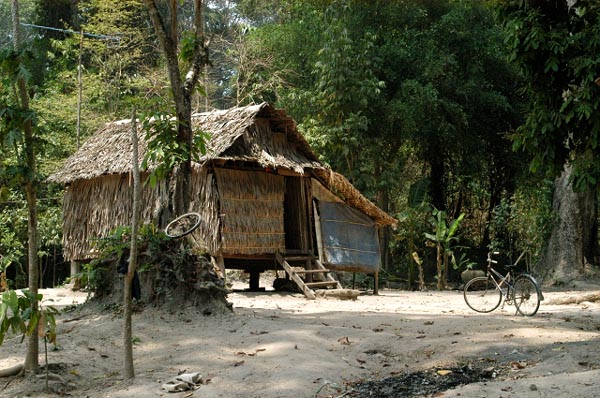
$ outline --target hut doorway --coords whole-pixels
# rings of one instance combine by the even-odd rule
[[[301,177],[290,177],[285,178],[284,218],[285,238],[286,252],[299,252],[307,254],[311,254],[312,242],[310,231],[310,215],[313,211],[309,208],[310,204],[310,179]]]

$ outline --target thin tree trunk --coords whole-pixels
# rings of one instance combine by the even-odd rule
[[[584,278],[587,266],[594,263],[598,251],[597,234],[597,209],[596,205],[597,187],[592,187],[584,192],[573,192],[571,180],[572,167],[567,165],[562,175],[556,179],[553,206],[557,217],[550,237],[539,261],[534,268],[536,275],[547,284],[565,284],[575,280]]]
[[[28,252],[29,290],[37,295],[39,283],[39,274],[37,258],[37,194],[34,181],[36,173],[36,166],[34,146],[34,141],[31,121],[27,120],[24,125],[25,149],[26,163],[28,167],[25,187],[28,210]],[[35,371],[39,366],[39,341],[37,333],[32,333],[28,340],[28,345],[24,368],[27,371]],[[15,51],[21,50],[21,38],[18,0],[13,0],[12,5],[13,43]],[[18,92],[22,109],[29,110],[29,96],[25,79],[21,78],[17,82]],[[34,299],[32,311],[37,310],[38,304]]]
[[[131,134],[132,138],[133,152],[132,168],[134,184],[134,188],[131,231],[131,246],[128,271],[124,279],[124,375],[126,379],[132,379],[135,377],[133,360],[132,333],[132,284],[137,266],[137,261],[138,247],[137,243],[138,227],[138,215],[140,204],[141,191],[139,167],[138,156],[138,145],[137,132],[136,113],[134,108],[132,119],[132,130]]]
[[[436,262],[437,264],[437,288],[438,290],[442,290],[443,286],[443,273],[442,252],[442,248],[440,243],[438,242],[436,246],[437,248]]]

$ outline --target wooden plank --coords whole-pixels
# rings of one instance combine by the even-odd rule
[[[291,267],[279,252],[276,253],[276,258],[279,263],[284,269],[290,277],[297,285],[304,294],[308,299],[315,299],[316,297],[315,293],[310,289]]]
[[[316,287],[321,287],[332,286],[337,285],[337,281],[324,281],[322,282],[313,282],[304,284],[306,285],[306,286],[311,288]]]
[[[321,273],[325,274],[331,272],[330,270],[313,269],[311,270],[295,270],[296,273],[301,274],[312,274]]]
[[[289,262],[290,261],[300,261],[313,260],[318,258],[314,256],[304,255],[306,256],[285,256],[285,260]]]
[[[328,273],[326,273],[326,279],[329,281],[335,281],[337,284],[336,288],[338,289],[342,289],[343,288],[339,282],[335,278],[334,280],[333,276]],[[315,260],[315,264],[317,268],[317,269],[326,270],[327,270],[324,266],[319,260]]]

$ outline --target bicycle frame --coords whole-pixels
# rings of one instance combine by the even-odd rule
[[[491,264],[497,264],[497,262],[491,258],[491,254],[500,254],[495,252],[488,254],[487,276],[490,278],[501,293],[505,302],[511,299],[510,293],[513,288],[512,282],[515,278],[512,269],[508,269],[507,273],[504,276],[493,268]],[[506,286],[506,294],[503,289],[503,286]],[[522,256],[520,256],[518,262]]]
[[[504,301],[510,301],[510,292],[513,288],[513,284],[511,283],[514,278],[510,270],[504,276],[497,271],[493,267],[488,266],[488,270],[487,274],[489,278],[490,278],[501,293],[503,297]],[[506,294],[501,287],[506,286]]]

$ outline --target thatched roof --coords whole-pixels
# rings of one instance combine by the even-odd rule
[[[281,110],[277,110],[267,103],[262,104],[196,114],[192,116],[194,127],[210,134],[210,138],[207,144],[207,153],[201,157],[200,163],[217,160],[228,160],[254,162],[263,167],[288,169],[303,174],[309,170],[322,180],[326,187],[342,197],[345,202],[363,211],[381,225],[395,225],[396,221],[363,196],[342,176],[330,170],[320,162],[304,138],[297,130],[295,122]],[[125,174],[131,172],[132,153],[131,134],[131,119],[109,123],[85,141],[79,150],[65,161],[63,167],[49,177],[49,181],[65,184],[78,180],[87,180],[111,174]],[[138,127],[139,145],[139,155],[142,160],[147,150],[144,131]]]
[[[285,168],[301,173],[307,168],[322,166],[304,138],[298,133],[294,121],[282,111],[274,109],[270,104],[262,104],[196,114],[192,116],[194,127],[210,134],[206,155],[201,157],[201,162],[217,159],[250,161],[255,162],[264,167]],[[73,155],[67,159],[63,167],[48,178],[49,181],[66,184],[79,179],[92,179],[103,175],[129,173],[131,169],[132,152],[131,135],[131,119],[109,123],[85,141],[81,148]],[[144,132],[138,127],[140,160],[144,157],[147,149]],[[276,145],[276,141],[260,133],[264,130],[268,130],[285,136],[280,145]]]

